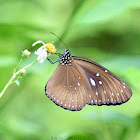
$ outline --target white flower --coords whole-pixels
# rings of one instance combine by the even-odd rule
[[[33,48],[36,44],[42,43],[44,47],[45,45],[46,44],[42,41],[40,40],[35,42],[32,44]]]
[[[35,42],[35,44],[34,42],[32,46],[36,46],[34,45],[41,43],[44,45],[42,46],[36,51],[35,52],[34,54],[38,55],[37,61],[40,63],[42,63],[46,60],[47,56],[47,49],[44,47],[46,46],[44,42],[40,40],[38,41]]]

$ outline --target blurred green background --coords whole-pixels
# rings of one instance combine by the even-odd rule
[[[54,40],[55,45],[65,47],[58,39],[49,32],[53,32],[59,36],[69,47],[72,55],[81,56],[92,60],[104,66],[113,72],[121,78],[131,87],[133,94],[130,100],[125,104],[118,106],[92,106],[86,105],[85,108],[78,112],[71,112],[55,105],[45,94],[44,87],[50,77],[54,71],[58,64],[51,65],[47,60],[42,64],[37,63],[27,70],[27,75],[21,80],[21,84],[18,88],[16,85],[11,85],[0,100],[0,140],[133,140],[140,140],[140,0],[58,0],[0,0],[0,89],[1,91],[12,75],[13,70],[21,56],[21,51],[27,49],[32,52],[30,58],[25,59],[21,67],[22,67],[32,62],[36,57],[33,53],[39,46],[32,47],[32,43],[38,40],[41,40],[47,43]],[[51,59],[55,60],[59,59],[55,56],[51,56]]]

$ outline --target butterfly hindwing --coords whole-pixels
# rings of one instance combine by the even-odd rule
[[[105,68],[98,64],[92,61],[85,58],[79,57],[73,57],[75,63],[76,63],[82,68],[86,75],[92,89],[92,93],[93,94],[89,95],[89,99],[88,104],[95,105],[112,104],[120,104],[125,102],[129,100],[132,95],[132,92],[128,85],[122,80],[114,74]]]

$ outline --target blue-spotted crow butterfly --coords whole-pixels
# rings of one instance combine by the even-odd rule
[[[75,56],[71,56],[71,55],[68,49],[64,50],[64,54],[60,55],[59,65],[47,83],[45,87],[45,92],[48,97],[56,104],[60,106],[65,109],[73,111],[78,111],[82,109],[86,104],[93,105],[118,105],[124,103],[128,101],[132,95],[132,92],[128,85],[122,80],[117,76],[107,69],[100,65],[95,62],[85,58]]]

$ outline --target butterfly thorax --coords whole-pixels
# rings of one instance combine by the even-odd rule
[[[63,65],[67,65],[65,66],[70,65],[71,65],[71,63],[73,59],[69,51],[69,50],[66,49],[64,52],[64,54],[60,56],[60,63]]]

